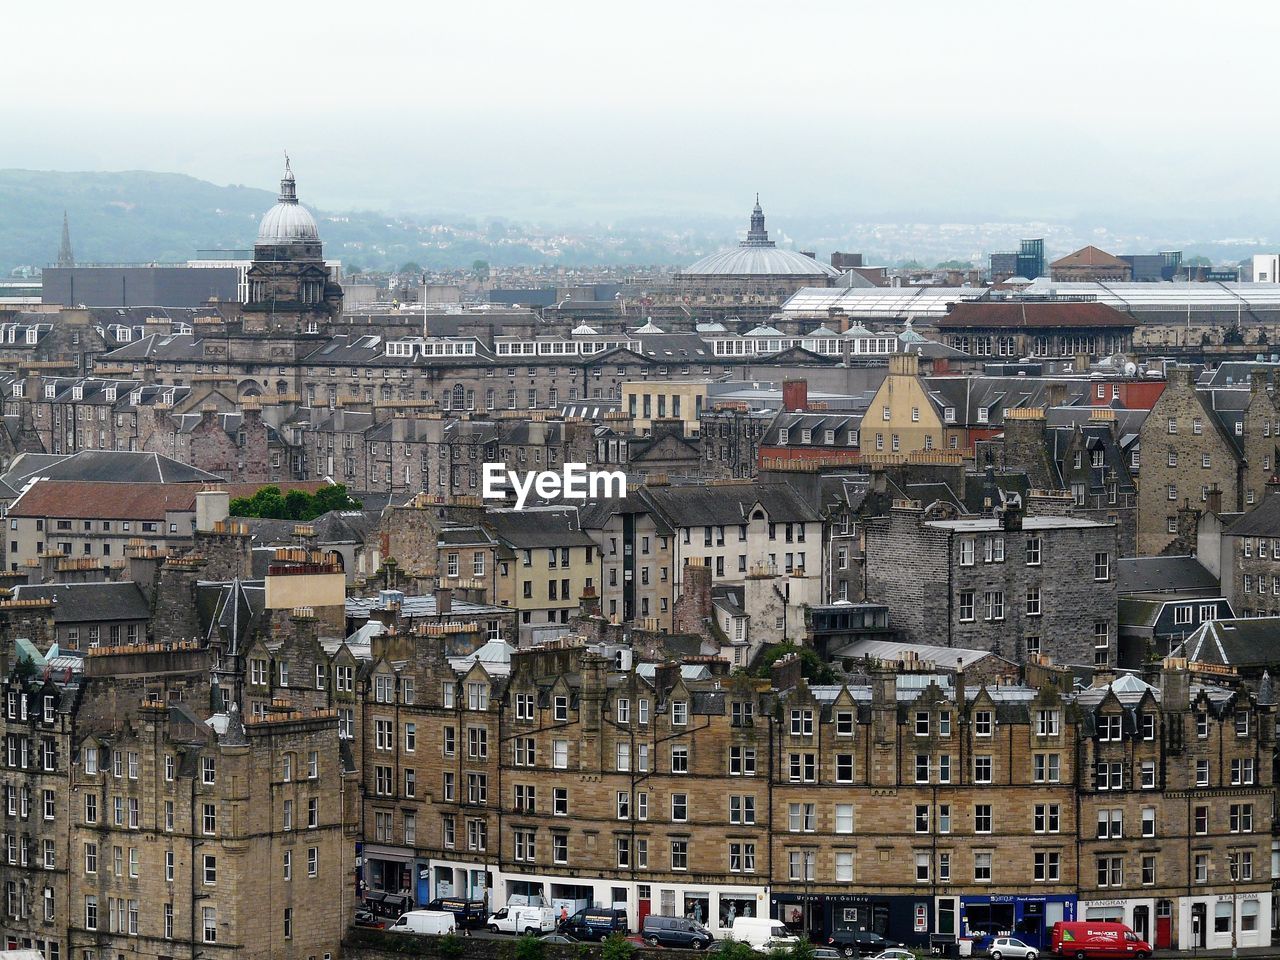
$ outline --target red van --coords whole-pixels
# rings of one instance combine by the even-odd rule
[[[1127,925],[1116,922],[1068,922],[1058,921],[1052,927],[1050,949],[1055,955],[1082,960],[1094,958],[1137,958],[1141,960],[1150,957],[1153,951],[1149,943],[1140,939]]]

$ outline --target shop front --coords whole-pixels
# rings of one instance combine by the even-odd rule
[[[1072,921],[1076,919],[1076,897],[1068,895],[989,895],[989,896],[960,896],[960,936],[978,941],[991,936],[1013,936],[1038,949],[1047,949],[1053,924],[1059,921]]]
[[[1139,938],[1150,943],[1157,949],[1169,949],[1172,944],[1172,901],[1168,899],[1144,898],[1081,901],[1077,905],[1080,920],[1118,922],[1129,926]]]
[[[1218,949],[1269,946],[1271,942],[1269,918],[1271,914],[1271,894],[1261,892],[1212,894],[1178,898],[1177,905],[1178,944],[1181,950]]]
[[[473,863],[434,860],[429,863],[428,876],[428,901],[441,898],[459,898],[471,900],[483,900],[491,906],[489,893],[490,883],[489,871],[484,866]]]
[[[364,907],[380,917],[394,919],[413,906],[417,873],[413,856],[408,849],[365,843],[362,848],[363,868],[360,886],[362,890]]]
[[[629,929],[636,932],[643,928],[644,918],[650,914],[673,917],[685,917],[706,926],[716,938],[723,939],[731,933],[734,920],[740,916],[767,916],[767,888],[762,886],[717,886],[693,884],[620,882],[615,880],[500,872],[495,877],[494,908],[499,909],[514,897],[528,898],[520,902],[538,902],[537,898],[570,916],[579,910],[592,907],[622,909],[627,913]]]
[[[774,893],[770,899],[771,914],[799,936],[817,943],[824,943],[830,938],[846,932],[869,930],[910,945],[927,945],[933,928],[933,902],[930,896],[880,896],[864,894]]]

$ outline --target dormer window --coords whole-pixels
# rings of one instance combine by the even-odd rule
[[[56,384],[45,384],[44,391],[44,397],[47,399],[53,399],[56,395]]]
[[[980,423],[985,423],[989,422],[989,412],[988,408],[980,407],[977,411],[977,421]]]
[[[72,390],[72,396],[73,400],[83,400],[83,387],[80,385],[75,385]]]
[[[671,723],[674,725],[687,725],[688,721],[688,701],[684,700],[674,700],[671,705]]]
[[[951,406],[944,408],[944,422],[949,423],[955,423],[956,419],[956,409]]]

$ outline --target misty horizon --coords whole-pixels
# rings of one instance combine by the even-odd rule
[[[89,85],[70,71],[50,71],[41,44],[17,45],[0,69],[12,90],[39,74],[39,97],[14,105],[12,123],[26,134],[0,145],[0,168],[173,171],[216,183],[273,189],[287,148],[307,200],[321,209],[586,222],[648,216],[738,217],[758,190],[774,217],[856,217],[860,222],[1095,221],[1265,224],[1280,214],[1275,192],[1256,189],[1280,151],[1280,131],[1258,114],[1248,90],[1280,15],[1272,5],[1244,4],[1238,18],[1204,18],[1202,7],[1173,3],[1155,11],[1090,3],[1067,22],[1008,2],[868,10],[816,1],[800,16],[768,4],[652,6],[643,18],[571,2],[540,9],[498,4],[489,18],[471,10],[371,8],[360,18],[347,7],[319,4],[302,11],[252,8],[235,2],[175,38],[162,5],[147,2],[126,20],[101,7],[82,10],[82,28],[59,38],[59,57],[100,63]],[[42,36],[57,29],[50,10],[29,5],[9,11],[15,35]]]

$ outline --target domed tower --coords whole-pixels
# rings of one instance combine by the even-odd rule
[[[247,273],[249,300],[244,306],[246,327],[273,333],[319,333],[326,322],[342,312],[342,291],[323,258],[323,249],[314,217],[297,199],[296,183],[287,157],[277,203],[261,220],[252,264]]]

